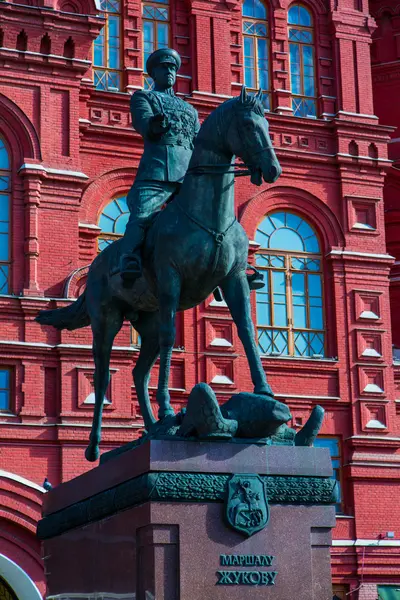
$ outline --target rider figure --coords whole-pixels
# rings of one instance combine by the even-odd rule
[[[146,70],[154,81],[154,87],[151,91],[138,90],[131,97],[131,108],[132,122],[135,129],[144,139],[144,150],[134,182],[127,196],[127,202],[130,212],[130,216],[122,242],[122,254],[120,264],[121,276],[125,284],[130,285],[141,275],[141,246],[144,241],[146,231],[152,221],[153,217],[172,196],[178,193],[192,154],[195,138],[200,128],[197,111],[188,103],[175,96],[173,89],[181,62],[179,54],[173,49],[165,48],[157,50],[150,55],[146,63]]]

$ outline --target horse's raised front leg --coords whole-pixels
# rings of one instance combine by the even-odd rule
[[[250,291],[245,270],[225,279],[221,285],[224,295],[227,304],[237,328],[239,337],[243,345],[248,362],[254,387],[254,393],[265,394],[273,397],[273,393],[267,381],[255,340],[255,335],[253,323],[251,317]]]
[[[109,311],[105,317],[100,319],[93,319],[91,324],[93,335],[93,356],[95,364],[94,380],[95,398],[95,405],[91,433],[90,432],[89,444],[85,452],[85,456],[88,461],[93,462],[97,460],[99,456],[99,446],[101,438],[101,426],[104,397],[110,380],[109,365],[113,342],[123,323],[123,317],[118,311]]]
[[[137,361],[132,373],[141,413],[143,417],[145,426],[148,431],[156,421],[151,406],[148,390],[151,369],[159,354],[160,347],[159,344],[159,312],[149,313],[142,312],[137,321],[132,322],[132,326],[137,330],[141,338],[140,353]]]
[[[181,283],[178,273],[173,269],[164,269],[158,278],[157,282],[159,295],[160,317],[160,329],[159,333],[160,349],[160,367],[157,394],[156,396],[159,407],[158,417],[161,419],[169,415],[173,415],[174,412],[170,404],[170,397],[168,387],[171,363],[172,350],[174,345],[176,332],[175,323],[176,312],[179,304],[180,297]]]

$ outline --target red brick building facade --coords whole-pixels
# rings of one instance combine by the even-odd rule
[[[56,485],[92,467],[83,459],[93,410],[91,331],[57,332],[33,322],[40,308],[66,306],[84,287],[88,265],[103,247],[123,231],[127,216],[124,198],[134,180],[143,142],[130,125],[129,94],[149,84],[142,58],[156,47],[171,44],[183,57],[176,88],[204,117],[225,99],[238,93],[244,80],[250,89],[262,88],[273,141],[284,172],[276,184],[256,188],[244,177],[236,182],[237,215],[252,241],[250,258],[264,270],[266,286],[253,300],[262,359],[276,395],[290,405],[294,427],[301,427],[315,403],[327,410],[320,444],[329,445],[342,492],[331,557],[335,598],[369,600],[399,598],[400,578],[400,395],[400,364],[393,357],[392,342],[400,347],[400,261],[398,192],[400,188],[400,111],[396,93],[400,88],[400,7],[388,0],[306,0],[300,3],[283,0],[142,0],[6,0],[0,4],[0,596],[29,600],[45,595],[45,578],[35,528],[40,517],[44,477]],[[251,390],[249,371],[225,305],[210,298],[205,304],[180,316],[170,384],[173,405],[179,409],[195,382],[210,382],[222,401],[238,390]],[[138,353],[138,341],[126,323],[116,339],[104,417],[103,450],[133,439],[142,425],[130,374]]]

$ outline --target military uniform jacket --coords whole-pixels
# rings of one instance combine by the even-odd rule
[[[175,182],[181,181],[186,173],[193,150],[194,140],[200,128],[197,111],[188,103],[175,96],[173,92],[143,91],[136,91],[131,98],[131,111],[133,127],[144,139],[144,152],[141,159],[135,180],[149,180]],[[150,120],[154,115],[165,113],[171,125],[170,129],[160,137],[152,137],[150,130]]]

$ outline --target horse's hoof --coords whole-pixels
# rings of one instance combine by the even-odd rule
[[[88,446],[85,452],[85,458],[90,462],[94,462],[98,460],[100,452],[98,446],[90,446],[92,445]]]
[[[170,408],[166,409],[160,409],[158,412],[158,416],[159,420],[161,420],[167,417],[174,416],[175,416],[175,413],[171,406]]]

